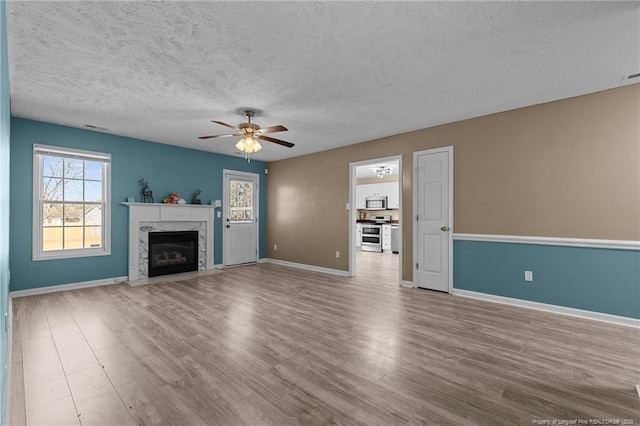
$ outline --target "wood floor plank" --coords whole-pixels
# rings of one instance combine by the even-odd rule
[[[13,362],[11,373],[11,399],[10,424],[16,426],[26,425],[26,413],[24,388],[23,369],[23,365],[21,361],[19,362]]]
[[[23,366],[25,397],[25,407],[27,411],[34,408],[50,403],[69,396],[70,394],[65,375],[52,337],[48,336],[26,340],[22,340],[23,350]]]
[[[328,425],[532,424],[536,419],[628,419],[640,424],[640,403],[633,385],[640,380],[640,334],[637,329],[530,310],[418,289],[398,287],[397,256],[374,253],[357,253],[358,277],[341,277],[270,264],[230,268],[215,274],[141,286],[113,285],[14,299],[13,368],[12,391],[23,396],[13,424],[31,424],[58,404],[66,418],[71,418],[70,401],[81,424]],[[13,396],[12,409],[20,404],[20,396]]]
[[[117,393],[127,407],[134,421],[138,424],[206,424],[205,419],[200,418],[194,411],[163,390],[166,383],[158,378],[163,372],[150,371],[146,365],[133,353],[125,346],[119,344],[98,349],[96,353],[105,373],[112,383]]]
[[[58,425],[63,426],[80,425],[73,401],[71,397],[66,397],[50,403],[31,409],[27,411],[27,423],[31,425]]]
[[[94,354],[74,320],[69,322],[59,322],[52,325],[51,330],[62,365],[66,374],[70,374],[83,369],[97,366],[98,362]]]
[[[68,308],[66,301],[62,295],[58,292],[43,295],[42,302],[49,326],[55,325],[55,324],[73,321],[72,315]]]
[[[72,373],[67,376],[80,421],[84,425],[131,425],[135,424],[128,411],[100,366],[95,366]]]
[[[50,331],[46,313],[42,298],[35,296],[29,296],[20,299],[20,303],[16,307],[16,312],[18,320],[20,324],[20,336],[23,340],[40,338],[50,336]]]
[[[94,311],[81,311],[81,312],[73,314],[73,318],[80,329],[83,335],[93,350],[97,349],[115,344],[119,341],[102,321]]]

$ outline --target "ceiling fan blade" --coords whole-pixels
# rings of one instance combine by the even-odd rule
[[[288,129],[284,126],[280,125],[277,125],[268,127],[264,128],[261,128],[260,131],[262,133],[271,133],[275,132],[288,131]]]
[[[211,121],[213,122],[227,127],[235,130],[239,130],[238,129],[237,127],[220,121],[212,120]]]
[[[267,136],[261,135],[257,137],[259,138],[257,139],[265,140],[271,142],[290,148],[294,146],[294,144],[289,142]]]
[[[197,137],[200,139],[208,139],[220,137],[225,137],[240,136],[244,136],[243,134],[239,133],[235,133],[233,134],[214,135],[204,136]]]

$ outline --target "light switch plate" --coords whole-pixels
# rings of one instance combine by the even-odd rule
[[[533,280],[533,272],[531,271],[524,271],[524,277],[525,281],[532,282]]]

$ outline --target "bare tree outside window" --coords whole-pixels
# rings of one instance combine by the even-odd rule
[[[42,213],[43,251],[73,249],[102,247],[103,195],[103,162],[80,159],[74,159],[44,154],[42,164]]]

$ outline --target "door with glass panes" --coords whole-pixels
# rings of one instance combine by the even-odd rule
[[[225,170],[224,174],[223,229],[224,251],[223,264],[227,266],[256,262],[258,258],[258,242],[258,174]]]

